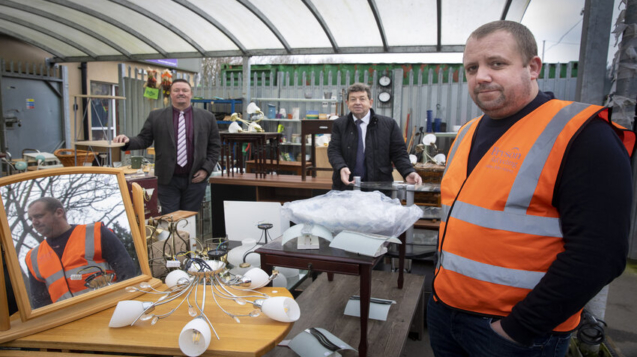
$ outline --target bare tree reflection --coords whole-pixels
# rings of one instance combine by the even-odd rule
[[[74,224],[86,224],[96,222],[102,222],[107,227],[117,230],[117,234],[127,248],[132,247],[131,255],[137,264],[137,261],[129,225],[118,182],[114,175],[106,174],[73,174],[41,178],[19,182],[1,187],[0,191],[17,255],[21,263],[23,274],[25,278],[27,269],[24,260],[26,253],[45,239],[34,230],[27,216],[27,208],[29,203],[41,197],[53,197],[58,199],[66,210],[69,223]]]

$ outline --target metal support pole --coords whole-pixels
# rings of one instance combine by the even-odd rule
[[[576,96],[576,101],[598,105],[602,105],[604,100],[604,83],[606,79],[606,65],[608,53],[609,39],[609,34],[611,29],[613,8],[614,0],[586,0],[585,3],[578,69]]]
[[[242,71],[243,79],[242,95],[243,103],[243,109],[242,111],[244,120],[248,118],[247,107],[251,100],[250,85],[251,80],[250,73],[251,75],[250,61],[250,57],[246,55],[243,59]]]

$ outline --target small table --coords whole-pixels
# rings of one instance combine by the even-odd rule
[[[276,161],[278,167],[280,153],[279,142],[282,134],[273,132],[263,132],[259,133],[247,132],[236,133],[220,132],[221,146],[221,160],[225,159],[227,175],[234,177],[234,162],[236,158],[240,173],[244,174],[244,169],[243,156],[240,152],[242,144],[246,143],[250,143],[254,145],[254,150],[256,165],[256,171],[257,177],[266,177],[266,153],[272,161],[271,155],[272,151],[276,151]],[[238,154],[234,153],[239,150]],[[269,143],[269,147],[265,146]]]
[[[318,170],[316,163],[315,134],[331,134],[332,132],[333,120],[320,120],[306,119],[301,121],[301,131],[302,145],[301,143],[302,180],[306,181],[306,170],[307,166],[306,161],[306,148],[305,141],[306,135],[311,135],[311,162],[314,164],[312,168],[312,177],[316,177],[316,170]]]
[[[359,346],[359,356],[367,357],[367,330],[371,292],[371,284],[372,268],[384,256],[370,257],[344,251],[340,249],[330,248],[326,241],[321,241],[319,250],[300,250],[296,248],[297,240],[291,240],[282,246],[282,236],[255,250],[261,257],[261,268],[269,274],[273,273],[271,267],[276,266],[327,272],[329,277],[333,273],[359,276],[360,286],[360,297],[361,301],[360,322],[361,334]]]

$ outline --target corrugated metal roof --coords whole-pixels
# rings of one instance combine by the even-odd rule
[[[243,0],[0,0],[0,32],[38,47],[53,54],[56,62],[144,60],[148,59],[244,56],[326,54],[462,52],[465,41],[471,31],[482,24],[499,19],[520,21],[531,0]]]

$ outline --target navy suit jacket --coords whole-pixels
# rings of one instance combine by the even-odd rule
[[[158,183],[164,185],[170,184],[177,160],[176,143],[173,121],[173,106],[151,111],[140,133],[135,137],[131,137],[122,150],[135,150],[148,148],[154,143],[156,153],[155,174],[158,178]],[[219,158],[221,143],[216,119],[213,114],[205,110],[193,107],[193,162],[190,174],[191,178],[198,170],[202,169],[211,174]]]

